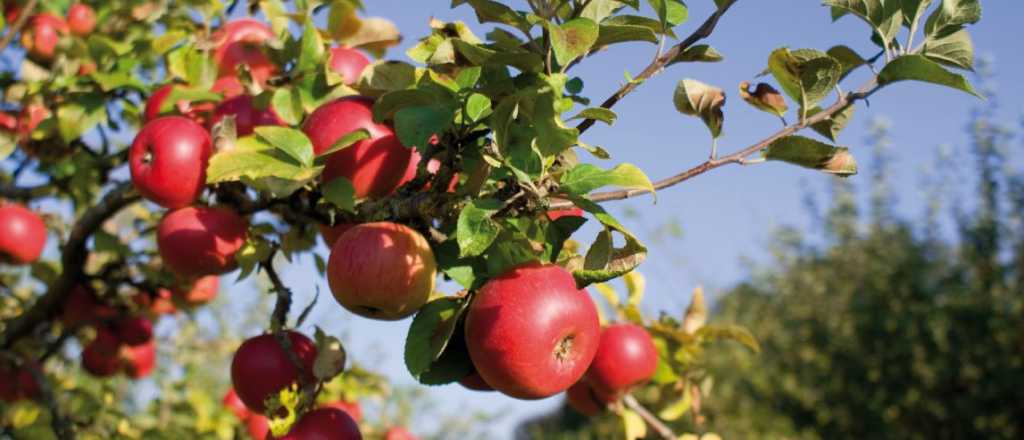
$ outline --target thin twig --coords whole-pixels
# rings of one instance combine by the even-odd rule
[[[10,43],[16,34],[21,31],[24,26],[28,21],[29,18],[33,13],[37,3],[37,0],[29,0],[22,9],[17,20],[13,24],[0,42],[0,51],[3,51]]]
[[[272,313],[272,326],[275,330],[285,328],[292,303],[292,293],[290,289],[285,286],[273,265],[273,259],[276,254],[276,248],[265,261],[261,262],[261,266],[267,275],[272,284],[276,297],[275,307]]]
[[[670,428],[638,402],[632,395],[627,394],[622,400],[626,407],[636,413],[652,428],[657,432],[659,436],[666,440],[676,440],[677,436]]]

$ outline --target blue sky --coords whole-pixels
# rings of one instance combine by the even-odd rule
[[[812,1],[739,1],[708,41],[726,56],[723,63],[676,65],[645,84],[614,108],[620,118],[612,128],[599,124],[585,135],[584,141],[605,147],[613,156],[604,166],[628,161],[642,167],[653,180],[671,175],[702,161],[708,154],[709,136],[699,120],[678,115],[670,101],[676,82],[689,77],[724,88],[728,94],[724,136],[719,143],[719,152],[735,151],[759,140],[780,127],[777,119],[745,105],[736,94],[737,83],[751,79],[765,67],[768,53],[779,46],[825,48],[844,43],[864,54],[875,53],[865,25],[850,16],[832,24],[827,9]],[[660,225],[676,221],[683,229],[683,238],[652,242],[648,263],[640,268],[649,278],[645,309],[681,314],[695,285],[706,285],[711,295],[749,276],[744,259],[765,263],[772,231],[779,226],[806,227],[811,223],[802,200],[808,192],[822,197],[831,179],[826,175],[781,164],[770,163],[744,167],[732,166],[717,170],[659,193],[656,205],[651,197],[607,204],[614,212],[637,211],[642,217],[626,221],[644,238]],[[964,144],[968,111],[981,102],[959,91],[920,84],[900,83],[873,96],[869,108],[858,104],[856,119],[839,139],[861,159],[861,175],[854,180],[864,182],[870,174],[869,149],[863,147],[869,119],[881,115],[891,122],[897,211],[916,216],[925,208],[920,186],[921,168],[933,160],[936,149],[943,144]],[[971,29],[978,54],[995,58],[1004,117],[1013,122],[1022,106],[1014,98],[1024,97],[1024,62],[1014,30],[1024,18],[1024,5],[1013,1],[986,2],[983,22]],[[387,323],[355,318],[327,299],[319,304],[311,321],[344,334],[353,358],[369,363],[399,383],[412,383],[402,363],[402,345],[409,321]],[[452,385],[427,389],[427,396],[436,400],[438,413],[457,416],[469,408],[502,414],[490,430],[500,436],[509,435],[516,422],[559,405],[561,396],[529,403],[490,393],[476,393]],[[479,29],[468,6],[450,10],[448,1],[367,1],[367,14],[388,17],[397,23],[406,39],[400,48],[389,53],[390,58],[402,58],[404,50],[422,36],[430,16],[446,21],[463,20]],[[614,49],[584,62],[572,73],[586,80],[584,94],[599,102],[622,83],[626,69],[636,75],[654,56],[654,46],[638,44]],[[310,296],[315,288],[309,281],[317,279],[310,261],[287,268],[285,277]],[[711,11],[713,1],[690,1],[690,21],[676,30],[681,36],[690,33]],[[847,91],[867,79],[862,71],[843,83]],[[431,420],[417,420],[415,424],[430,432]],[[326,282],[317,281],[320,291],[327,292]]]

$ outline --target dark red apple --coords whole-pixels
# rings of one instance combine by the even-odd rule
[[[255,127],[262,126],[278,126],[285,125],[271,107],[261,109],[255,108],[253,96],[241,95],[221,102],[214,111],[211,122],[211,126],[216,124],[228,116],[235,116],[236,132],[238,136],[245,136],[253,133]]]
[[[71,33],[81,37],[86,37],[95,30],[96,22],[96,16],[95,12],[90,6],[80,3],[76,3],[70,6],[67,15],[67,23]]]
[[[246,421],[247,431],[253,440],[266,440],[270,431],[269,422],[266,416],[258,414],[252,414]]]
[[[96,296],[93,291],[82,285],[77,285],[71,289],[62,307],[62,322],[65,327],[69,328],[84,324],[91,324],[111,320],[118,316],[118,311],[113,307],[100,301]]]
[[[343,224],[332,226],[318,225],[318,227],[320,232],[326,246],[330,249],[340,236],[354,226],[353,224]]]
[[[108,329],[102,327],[97,329],[97,334],[95,339],[85,346],[81,354],[82,367],[93,376],[102,378],[112,376],[121,370],[122,366],[121,360],[119,357],[119,352],[122,347],[121,342],[115,333]]]
[[[233,388],[229,388],[222,400],[223,405],[227,408],[240,420],[244,421],[249,419],[253,415],[245,404],[241,400]]]
[[[170,212],[162,219],[157,232],[157,245],[165,266],[180,277],[193,278],[208,275],[218,275],[231,271],[237,266],[235,255],[245,243],[248,225],[246,220],[230,209],[219,207],[187,207]]]
[[[153,336],[153,322],[147,318],[139,316],[121,318],[116,324],[116,329],[121,341],[126,345],[135,346],[144,344],[152,340]]]
[[[472,362],[485,381],[497,390],[513,397],[525,399],[539,399],[564,391],[581,378],[594,357],[600,335],[600,327],[596,307],[586,292],[577,289],[573,275],[560,266],[528,262],[490,280],[478,291],[469,308],[466,321],[466,340]]]
[[[173,290],[173,294],[176,299],[187,306],[192,307],[205,304],[216,298],[219,288],[219,277],[212,275],[199,278],[185,288],[178,288]]]
[[[487,384],[478,372],[474,371],[458,381],[462,386],[468,389],[476,391],[494,391],[494,388]]]
[[[360,97],[345,97],[323,105],[314,111],[303,124],[303,130],[311,140],[317,154],[328,150],[345,135],[360,129],[367,129],[371,139],[365,139],[329,156],[321,179],[326,182],[338,177],[344,177],[352,181],[356,198],[387,196],[410,179],[408,170],[413,169],[413,177],[421,156],[414,149],[403,147],[391,127],[373,121],[372,100]]]
[[[263,414],[266,410],[265,403],[266,399],[277,394],[281,390],[301,382],[303,383],[314,380],[312,369],[317,353],[314,343],[307,337],[295,331],[286,331],[293,352],[303,366],[303,371],[299,371],[291,361],[286,352],[272,334],[265,334],[246,340],[235,353],[231,367],[231,375],[234,388],[239,397],[251,411]]]
[[[385,433],[384,440],[420,440],[404,427],[392,427]]]
[[[48,63],[54,59],[56,47],[61,37],[69,32],[68,26],[63,19],[50,13],[44,12],[31,17],[26,28],[22,31],[21,42],[29,57],[41,62]]]
[[[203,127],[191,120],[178,116],[165,116],[147,122],[136,136],[129,152],[130,170],[133,184],[145,198],[167,208],[175,209],[190,205],[196,200],[206,185],[206,168],[212,152],[212,143],[209,134]]]
[[[13,203],[0,203],[0,263],[7,263],[19,265],[30,264],[39,259],[45,246],[47,235],[46,226],[41,217],[34,212],[19,204]]]
[[[642,327],[632,324],[615,324],[602,329],[598,349],[586,375],[587,380],[598,392],[605,394],[618,395],[650,379],[656,371],[658,360],[657,350],[648,332]]]
[[[328,62],[331,69],[343,77],[343,83],[347,85],[353,85],[358,81],[364,69],[370,64],[370,60],[358,50],[346,47],[335,47],[330,50],[329,58]]]
[[[155,340],[151,340],[143,345],[133,346],[126,345],[122,346],[120,354],[121,363],[124,373],[129,377],[135,379],[141,379],[151,374],[155,367],[156,359],[156,349]]]
[[[363,418],[363,414],[361,406],[358,402],[349,402],[342,400],[329,403],[322,406],[339,409],[347,413],[356,423],[360,423]]]
[[[24,7],[21,0],[10,0],[3,2],[4,8],[4,13],[5,19],[8,25],[9,26],[17,21]]]
[[[569,406],[581,414],[588,416],[594,416],[604,411],[608,404],[615,401],[615,397],[611,395],[602,394],[597,391],[584,379],[571,386],[566,392],[567,401]]]
[[[335,299],[349,311],[370,318],[386,320],[398,320],[413,314],[426,302],[433,290],[436,277],[436,261],[429,244],[423,236],[408,226],[387,222],[356,225],[344,233],[333,245],[327,265],[328,282]]]
[[[219,76],[235,76],[239,65],[247,65],[255,81],[263,86],[268,79],[276,73],[277,67],[261,49],[267,41],[275,38],[273,31],[268,25],[257,20],[248,18],[235,20],[227,23],[213,35],[213,41],[216,46],[213,52],[213,58],[218,67]]]
[[[33,399],[39,396],[40,389],[30,369],[39,367],[33,361],[26,361],[21,365],[17,367],[6,364],[7,360],[0,364],[0,397],[0,401],[11,403],[25,399]]]
[[[305,414],[291,429],[289,433],[278,440],[311,440],[315,439],[346,440],[361,440],[362,436],[357,423],[344,411],[330,406],[313,410]]]

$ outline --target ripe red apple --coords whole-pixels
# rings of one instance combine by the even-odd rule
[[[4,8],[4,14],[6,22],[10,25],[17,21],[24,7],[20,0],[12,0],[3,2]]]
[[[252,438],[255,440],[266,440],[270,432],[269,421],[265,416],[258,414],[252,414],[246,421],[247,430]]]
[[[33,399],[39,396],[40,389],[30,369],[39,367],[33,361],[26,361],[23,365],[16,367],[7,364],[7,360],[4,360],[0,365],[0,401],[11,403],[24,399]]]
[[[420,440],[404,427],[392,427],[385,433],[384,440]]]
[[[57,46],[62,35],[67,34],[69,30],[63,19],[53,14],[44,12],[32,16],[29,20],[28,26],[22,31],[21,42],[29,57],[41,62],[47,63],[53,60]]]
[[[67,15],[67,23],[71,33],[81,37],[87,37],[95,29],[96,21],[96,16],[95,12],[90,6],[80,3],[76,3],[70,6]]]
[[[180,277],[190,278],[208,275],[218,275],[231,271],[237,266],[235,255],[245,243],[248,225],[246,220],[230,209],[219,207],[187,207],[170,212],[162,219],[157,232],[157,245],[165,266]]]
[[[173,294],[176,299],[187,306],[192,307],[205,304],[213,300],[217,296],[219,288],[219,276],[210,275],[199,278],[185,288],[178,288],[173,290]]]
[[[329,58],[328,62],[331,69],[343,77],[343,84],[350,85],[355,84],[359,79],[364,69],[370,64],[370,60],[358,50],[346,47],[335,47],[330,50]]]
[[[62,307],[62,323],[67,329],[78,325],[95,323],[114,319],[119,313],[115,308],[100,301],[90,289],[82,285],[77,285],[71,289]]]
[[[296,383],[310,381],[314,379],[312,369],[317,353],[314,343],[307,337],[295,331],[286,331],[293,352],[303,365],[304,371],[298,371],[283,348],[272,334],[265,334],[248,339],[239,347],[234,356],[231,367],[231,375],[234,388],[239,397],[251,411],[263,414],[266,410],[265,403],[267,398]]]
[[[0,263],[7,263],[21,265],[33,263],[40,257],[47,239],[47,233],[46,226],[40,216],[22,205],[14,203],[3,204],[0,201]]]
[[[356,423],[360,423],[363,418],[363,414],[361,406],[358,402],[349,402],[342,400],[341,400],[323,405],[325,407],[335,408],[346,412]]]
[[[116,323],[116,329],[121,341],[126,345],[137,346],[145,344],[153,339],[153,322],[145,317],[137,316],[123,318]]]
[[[466,320],[466,341],[473,364],[486,382],[497,390],[513,397],[525,399],[539,399],[564,391],[581,378],[594,357],[600,335],[600,327],[596,307],[586,292],[577,289],[573,275],[560,266],[528,262],[490,280],[478,291],[469,308]]]
[[[465,388],[476,391],[494,391],[494,388],[492,387],[480,376],[478,372],[474,371],[458,381]]]
[[[151,340],[144,344],[135,346],[125,345],[121,347],[120,356],[121,363],[124,373],[129,377],[135,379],[141,379],[151,374],[155,367],[156,359],[156,349],[155,340]]]
[[[16,133],[18,125],[17,117],[13,114],[8,112],[0,112],[0,130],[11,133]]]
[[[357,423],[344,411],[330,407],[323,407],[311,411],[302,416],[300,420],[292,427],[289,433],[278,440],[309,440],[313,439],[350,440],[361,440],[362,436]]]
[[[139,308],[141,310],[151,316],[155,317],[166,314],[172,314],[178,312],[173,300],[173,293],[168,289],[157,289],[156,293],[143,292],[139,292],[134,295],[132,299]]]
[[[319,225],[318,227],[325,244],[329,249],[333,247],[333,245],[342,234],[350,229],[355,225],[351,224],[343,224],[345,223],[332,226]]]
[[[569,406],[581,414],[588,416],[594,416],[604,411],[608,404],[615,401],[615,396],[600,393],[596,390],[584,379],[571,386],[566,392],[567,400]]]
[[[211,88],[211,92],[219,93],[223,95],[225,99],[232,98],[244,94],[245,90],[239,79],[235,76],[225,76],[217,79]]]
[[[213,42],[217,45],[213,52],[213,58],[218,66],[219,76],[236,76],[237,67],[244,64],[248,66],[254,80],[263,86],[268,79],[276,73],[277,68],[269,58],[260,49],[267,41],[276,38],[272,30],[267,24],[254,19],[238,19],[227,23],[213,35]]]
[[[115,333],[108,329],[102,327],[97,329],[97,334],[95,339],[85,346],[81,354],[82,367],[93,376],[102,378],[115,375],[122,367],[121,359],[119,357],[119,352],[122,347],[121,342]]]
[[[227,408],[240,420],[244,421],[253,415],[241,400],[233,388],[229,388],[222,400],[223,405]]]
[[[436,275],[436,261],[428,243],[424,237],[412,228],[396,223],[381,222],[356,225],[343,234],[333,245],[327,265],[327,275],[330,288],[336,300],[349,311],[365,317],[386,320],[398,320],[415,313],[427,300],[433,291]]]
[[[632,324],[618,324],[605,327],[602,331],[596,354],[586,374],[587,380],[599,393],[617,395],[626,392],[631,388],[650,379],[656,371],[658,360],[657,350],[648,332],[642,327]]]
[[[216,124],[228,116],[235,116],[236,132],[238,136],[244,136],[252,134],[256,126],[278,126],[285,125],[271,107],[261,109],[255,108],[253,96],[241,95],[221,102],[214,111],[211,122],[211,126]]]
[[[323,182],[327,182],[337,177],[344,177],[352,181],[356,198],[386,196],[408,181],[410,167],[414,173],[421,156],[414,149],[403,147],[391,127],[373,121],[372,100],[360,97],[345,97],[323,105],[314,111],[303,124],[303,130],[311,140],[316,153],[327,151],[343,136],[359,129],[367,129],[371,139],[365,139],[329,156],[322,177]]]
[[[212,143],[208,132],[201,126],[187,118],[176,116],[166,116],[147,122],[136,136],[129,152],[130,169],[133,184],[144,197],[162,206],[173,209],[188,206],[196,200],[206,185],[206,168],[212,152]]]

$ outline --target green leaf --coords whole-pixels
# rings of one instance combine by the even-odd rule
[[[367,67],[363,72],[357,87],[360,91],[372,96],[378,96],[388,92],[406,89],[415,84],[421,74],[415,67],[407,63],[396,61],[386,61],[375,63]]]
[[[827,51],[828,55],[839,62],[841,66],[841,74],[839,78],[840,82],[856,68],[861,66],[867,64],[867,61],[852,49],[844,45],[838,45],[831,48]]]
[[[707,340],[732,340],[738,342],[756,353],[761,351],[760,346],[756,339],[746,328],[735,325],[705,325],[695,332],[696,337]]]
[[[90,78],[97,83],[104,92],[108,92],[123,88],[129,89],[144,93],[148,93],[148,88],[136,75],[126,72],[119,71],[110,73],[102,72],[95,72],[90,74]]]
[[[296,66],[296,71],[309,71],[313,70],[321,63],[323,63],[325,50],[323,41],[318,30],[312,20],[307,20],[303,30],[300,50]]]
[[[560,189],[570,194],[577,195],[584,195],[594,190],[607,186],[616,186],[628,189],[638,189],[648,191],[653,194],[655,190],[649,178],[635,165],[624,163],[609,170],[605,170],[590,164],[579,164],[562,175],[560,182]]]
[[[317,154],[314,163],[322,166],[328,156],[336,152],[349,147],[360,141],[370,138],[369,132],[365,129],[360,129],[355,131],[347,133],[340,138],[328,149]]]
[[[658,417],[663,420],[671,422],[680,419],[692,407],[692,393],[685,387],[681,397],[674,402],[668,405],[658,412]]]
[[[0,130],[0,161],[5,160],[16,149],[16,137],[14,133],[4,130]]]
[[[497,23],[512,26],[525,33],[528,33],[533,26],[526,20],[525,15],[503,4],[496,1],[486,0],[466,0],[464,1],[472,6],[480,23]]]
[[[593,0],[586,3],[586,6],[579,16],[587,18],[597,23],[599,23],[623,7],[622,1],[614,0]]]
[[[68,97],[67,101],[60,105],[57,111],[58,127],[61,137],[65,142],[69,142],[80,137],[98,124],[107,121],[107,116],[105,102],[102,95],[94,93],[73,94]]]
[[[840,62],[820,51],[808,49],[790,51],[787,47],[774,50],[769,58],[769,71],[778,82],[786,94],[799,103],[801,108],[809,108],[828,96],[840,79],[842,68]]]
[[[417,106],[403,108],[395,113],[395,128],[399,141],[407,147],[425,148],[432,136],[441,134],[451,126],[454,115],[454,108],[442,105],[431,105],[427,106]]]
[[[576,18],[560,25],[552,25],[548,26],[552,46],[556,60],[562,66],[566,66],[574,60],[587,54],[598,40],[599,28],[595,22],[586,18]]]
[[[492,102],[487,96],[477,93],[473,93],[467,100],[465,108],[466,115],[470,121],[477,122],[490,115],[492,111]]]
[[[886,45],[895,38],[903,23],[902,5],[900,0],[825,0],[824,4],[858,16],[873,27],[875,33],[882,38]],[[832,17],[837,18],[835,12]]]
[[[599,27],[598,39],[593,43],[595,48],[603,47],[618,43],[640,41],[655,43],[659,42],[656,32],[648,27],[635,25],[606,24],[602,23]]]
[[[933,0],[900,0],[902,8],[902,12],[904,23],[909,26],[916,24],[924,13],[932,3]]]
[[[902,56],[887,64],[879,74],[879,85],[887,85],[898,81],[913,80],[927,82],[957,89],[978,97],[983,98],[963,76],[946,70],[939,64],[922,55],[915,54]]]
[[[494,199],[477,199],[466,205],[460,213],[457,223],[456,237],[460,251],[459,256],[463,257],[480,255],[488,249],[500,233],[500,227],[492,218],[504,205],[501,201]]]
[[[709,45],[696,45],[688,48],[672,59],[667,65],[670,65],[682,62],[719,62],[724,59],[723,55]]]
[[[246,136],[238,140],[233,147],[218,152],[211,157],[207,170],[207,183],[213,183],[244,180],[260,189],[286,195],[300,188],[318,176],[323,167],[304,167],[295,163],[292,158],[279,149],[257,136]]]
[[[645,438],[647,435],[647,426],[643,419],[634,411],[627,409],[623,409],[620,413],[624,428],[624,438],[627,440],[637,440]]]
[[[159,111],[161,114],[168,113],[177,113],[178,107],[178,103],[184,101],[190,104],[201,102],[217,102],[221,100],[221,95],[198,87],[188,87],[181,85],[174,85],[168,94],[161,104]]]
[[[716,138],[720,136],[724,122],[724,116],[722,109],[725,103],[725,93],[720,89],[693,79],[684,79],[678,83],[673,96],[673,102],[679,112],[692,116],[699,116],[711,132],[712,137]]]
[[[354,187],[349,179],[342,177],[336,177],[323,185],[322,190],[324,198],[329,202],[341,209],[349,212],[353,211],[355,203]]]
[[[948,66],[969,70],[973,70],[974,58],[974,47],[969,34],[966,30],[961,29],[948,35],[937,38],[928,38],[925,42],[921,52],[925,56],[932,60]]]
[[[431,368],[431,364],[439,359],[447,346],[457,326],[459,318],[465,307],[465,302],[462,298],[442,297],[429,302],[420,309],[414,318],[410,326],[406,340],[404,356],[407,369],[414,377],[418,377]]]
[[[573,117],[569,118],[569,120],[582,119],[591,119],[603,122],[609,125],[613,125],[616,120],[617,116],[615,112],[609,109],[602,107],[594,107],[585,109]]]
[[[480,45],[467,42],[460,39],[451,39],[452,43],[455,49],[472,64],[480,66],[491,64],[511,66],[524,72],[540,72],[544,66],[544,60],[539,54],[521,49],[509,49],[495,50]]]
[[[165,54],[186,38],[188,36],[183,30],[171,30],[153,40],[152,45],[154,51],[159,54]]]
[[[235,259],[239,266],[240,273],[237,279],[241,280],[253,273],[258,264],[271,256],[272,249],[269,243],[257,234],[250,234],[247,240],[243,246],[236,254]]]
[[[848,105],[847,107],[824,120],[813,124],[811,128],[818,133],[836,143],[839,133],[845,128],[853,117],[855,110],[855,105]],[[807,111],[808,118],[820,112],[821,108],[817,106]]]
[[[940,38],[952,33],[957,32],[962,26],[978,22],[981,18],[982,10],[981,5],[979,0],[943,0],[941,6],[934,11],[929,17],[925,26],[925,34],[930,38]]]
[[[133,47],[131,43],[123,41],[116,41],[103,34],[97,33],[93,33],[88,36],[87,42],[91,53],[98,55],[108,54],[115,56],[123,56],[128,54],[132,51]]]
[[[297,90],[289,86],[275,89],[271,97],[271,106],[276,114],[288,125],[296,126],[300,123],[304,112],[301,97]]]
[[[832,174],[843,176],[849,176],[857,173],[857,163],[847,148],[832,146],[807,137],[793,135],[776,140],[764,150],[764,159],[781,161],[808,168],[816,169]]]
[[[482,74],[482,68],[479,66],[475,66],[463,69],[458,74],[455,81],[461,89],[471,89],[476,86]]]
[[[268,126],[262,126],[254,128],[255,134],[285,153],[290,157],[296,160],[298,164],[308,167],[312,166],[314,157],[313,146],[309,138],[301,131],[290,127]]]
[[[647,2],[654,9],[659,20],[662,25],[663,29],[669,29],[685,22],[688,18],[688,9],[682,1],[678,0],[647,0]]]

